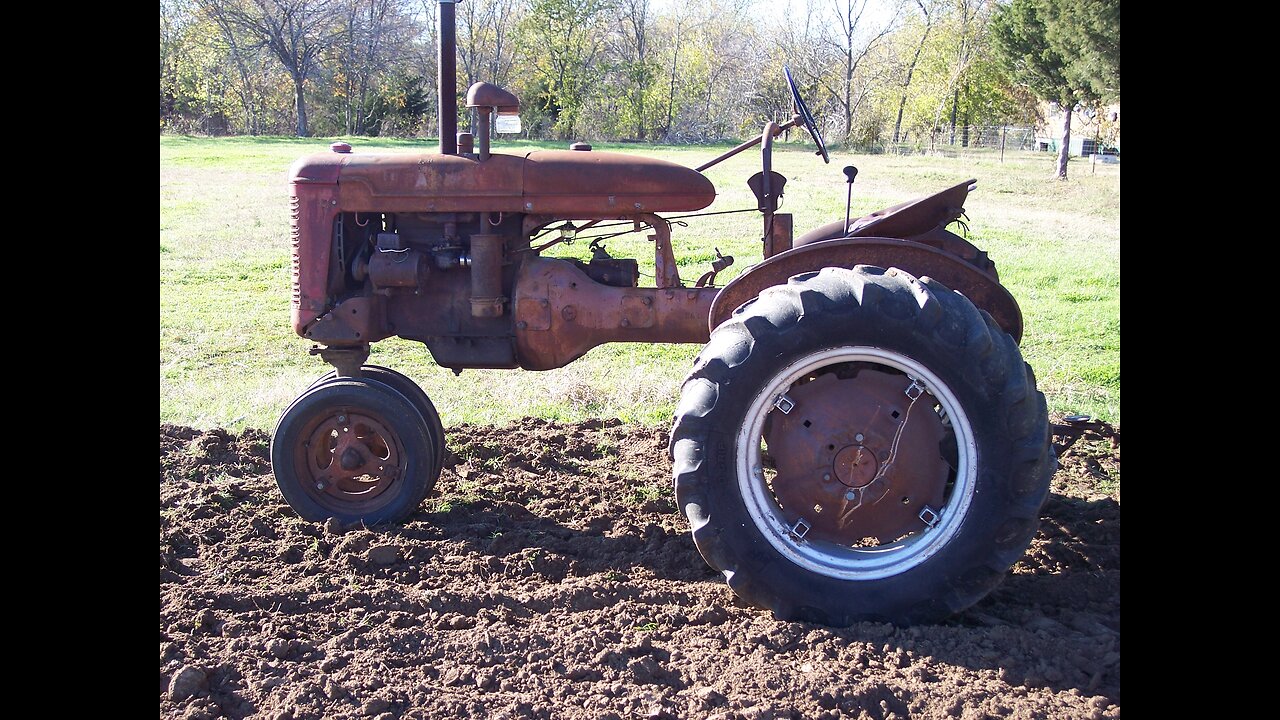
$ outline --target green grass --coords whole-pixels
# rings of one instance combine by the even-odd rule
[[[160,421],[207,427],[270,429],[285,406],[327,368],[289,328],[289,283],[287,169],[299,155],[325,151],[333,139],[160,137]],[[837,153],[826,167],[803,146],[776,148],[773,168],[788,177],[783,212],[794,212],[796,234],[844,215],[845,187],[839,167],[854,163],[861,170],[854,188],[853,215],[863,214],[976,177],[980,184],[967,203],[971,239],[997,262],[1002,281],[1021,304],[1026,330],[1022,348],[1055,412],[1090,414],[1116,423],[1120,421],[1119,322],[1119,167],[1101,164],[1093,175],[1087,162],[1074,162],[1068,182],[1050,180],[1051,158],[1046,154],[1007,154],[1005,162],[981,150],[962,157],[866,156]],[[571,420],[606,416],[658,426],[670,421],[682,379],[699,347],[691,345],[608,344],[564,368],[543,373],[513,370],[466,371],[459,377],[435,365],[421,344],[395,339],[374,344],[370,361],[399,369],[424,387],[446,422],[504,423],[527,416]],[[729,280],[760,259],[760,216],[749,213],[689,220],[689,227],[676,227],[673,242],[682,276],[690,281],[709,268],[714,246],[737,260],[719,279]],[[750,207],[755,203],[744,180],[759,169],[759,152],[749,151],[708,171],[720,194],[709,212]],[[724,146],[678,147],[596,144],[597,149],[648,155],[695,167],[722,151]],[[435,143],[419,140],[344,137],[360,151],[434,152]],[[652,245],[639,236],[608,241],[613,256],[639,258],[642,273],[653,274]],[[586,240],[548,254],[589,258]],[[500,142],[494,150],[562,145]]]

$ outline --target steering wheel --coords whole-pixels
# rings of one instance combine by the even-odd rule
[[[830,160],[827,149],[812,115],[802,99],[796,84],[788,67],[784,65],[784,73],[793,98],[795,108],[802,118],[805,126],[818,148],[817,154],[822,156],[824,163],[829,164]]]

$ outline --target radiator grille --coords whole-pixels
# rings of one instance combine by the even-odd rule
[[[292,292],[291,300],[293,309],[297,310],[301,304],[300,272],[301,268],[300,245],[300,201],[296,194],[290,197],[291,227],[290,232],[291,236]]]

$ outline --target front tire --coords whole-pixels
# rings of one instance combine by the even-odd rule
[[[917,279],[902,271],[860,266],[805,274],[764,292],[716,329],[683,388],[670,443],[677,500],[690,522],[699,552],[740,597],[781,617],[841,626],[864,619],[905,624],[937,620],[971,605],[993,589],[1031,541],[1056,463],[1050,448],[1046,404],[1012,338],[962,296],[927,278]]]
[[[432,401],[417,383],[407,376],[395,370],[381,366],[366,364],[361,367],[360,374],[361,378],[377,381],[393,389],[414,405],[426,422],[434,443],[435,464],[433,468],[431,481],[434,485],[442,470],[446,446],[445,435],[439,414]],[[309,389],[339,378],[335,369],[316,379],[310,386]]]
[[[304,519],[318,522],[333,517],[344,523],[361,522],[367,526],[401,522],[415,512],[435,484],[437,460],[431,430],[417,408],[399,392],[376,380],[359,378],[336,378],[309,388],[287,408],[275,427],[270,450],[273,473],[287,503]]]

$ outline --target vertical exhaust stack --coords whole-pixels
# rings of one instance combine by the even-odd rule
[[[439,33],[438,56],[438,79],[439,97],[438,110],[440,137],[440,154],[458,155],[457,140],[456,38],[456,25],[455,6],[458,0],[438,0],[438,23]]]

